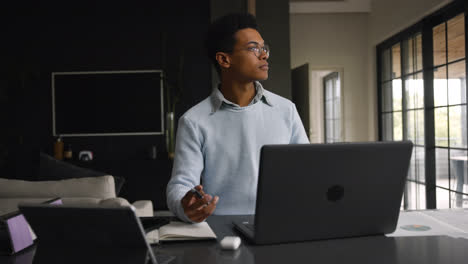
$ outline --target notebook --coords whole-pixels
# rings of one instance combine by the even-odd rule
[[[386,234],[395,231],[412,151],[412,142],[406,142],[380,142],[284,145],[266,145],[261,148],[256,207],[256,214],[248,221],[235,221],[234,226],[255,244],[268,244],[360,236]]]
[[[161,241],[167,241],[190,240],[195,240],[216,239],[216,235],[210,227],[207,222],[203,222],[195,224],[192,224],[175,221],[173,221],[168,224],[147,233],[146,236],[147,241],[151,244],[155,244]]]

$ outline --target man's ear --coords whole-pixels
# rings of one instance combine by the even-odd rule
[[[231,63],[230,58],[230,57],[227,53],[221,52],[217,52],[216,55],[216,59],[221,68],[225,68],[225,69],[229,68]]]

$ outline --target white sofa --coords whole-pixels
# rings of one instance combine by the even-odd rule
[[[0,215],[18,210],[18,204],[24,202],[35,202],[40,203],[55,198],[60,197],[64,205],[77,206],[87,206],[94,205],[106,207],[133,206],[138,216],[153,216],[153,206],[150,200],[135,201],[132,205],[126,200],[116,196],[114,177],[110,175],[105,176],[78,178],[48,181],[32,181],[16,180],[0,178]]]

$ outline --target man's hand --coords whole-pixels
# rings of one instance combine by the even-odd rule
[[[216,207],[219,197],[215,195],[214,199],[211,195],[204,193],[202,185],[198,185],[194,188],[201,193],[203,197],[199,198],[195,192],[189,191],[187,193],[182,199],[181,202],[185,213],[189,219],[195,222],[201,222],[213,213]]]

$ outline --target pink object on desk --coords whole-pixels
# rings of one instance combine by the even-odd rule
[[[9,253],[14,254],[32,245],[33,241],[29,225],[26,220],[24,216],[18,210],[17,212],[13,212],[4,216],[2,216],[4,224],[6,228],[7,235],[9,238],[10,245],[10,249]],[[58,205],[61,205],[62,203],[61,199],[53,199],[55,200],[47,201],[46,203]]]
[[[20,214],[7,219],[6,222],[7,228],[11,239],[12,253],[16,253],[29,246],[32,245],[33,242],[29,228],[26,220],[22,214]]]

